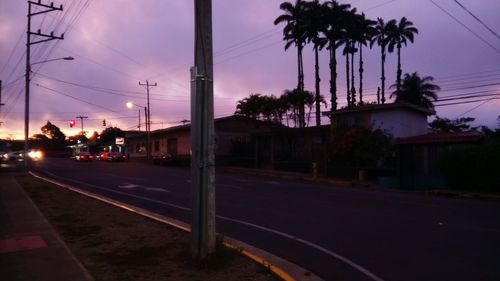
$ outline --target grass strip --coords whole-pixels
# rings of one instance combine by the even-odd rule
[[[190,254],[189,233],[124,210],[67,190],[28,175],[20,175],[15,178],[24,189],[68,246],[96,281],[157,280],[209,280],[217,281],[240,280],[280,280],[267,269],[241,255],[235,250],[223,246],[220,237],[218,240],[216,253],[202,262],[192,261]]]

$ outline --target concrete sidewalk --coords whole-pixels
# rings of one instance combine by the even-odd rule
[[[84,281],[94,280],[69,250],[14,178],[15,174],[11,173],[0,173],[0,280],[22,281],[57,281],[61,280]]]

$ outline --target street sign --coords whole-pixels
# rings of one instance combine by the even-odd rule
[[[117,137],[115,141],[115,144],[119,145],[123,145],[124,143],[124,138],[122,137]]]

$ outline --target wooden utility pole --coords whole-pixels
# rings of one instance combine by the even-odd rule
[[[81,121],[81,134],[82,136],[85,135],[84,132],[84,121],[82,120],[89,118],[86,116],[77,116],[74,118],[79,118]]]
[[[213,99],[213,60],[212,37],[212,13],[211,0],[195,0],[195,65],[191,70],[191,147],[192,151],[191,160],[191,176],[192,180],[191,189],[192,218],[191,227],[191,247],[193,259],[203,259],[215,251],[216,234],[215,229],[215,151]]]
[[[46,34],[42,33],[40,29],[35,33],[31,31],[31,17],[42,14],[54,11],[63,11],[63,6],[55,7],[53,3],[49,5],[44,4],[39,0],[38,2],[28,1],[27,27],[26,38],[27,36],[26,49],[26,57],[25,80],[25,104],[24,137],[24,166],[25,170],[28,170],[28,166],[29,158],[27,157],[29,148],[29,124],[30,116],[29,118],[30,106],[30,76],[31,72],[30,49],[32,45],[57,39],[62,41],[64,38],[64,33],[59,36],[54,36],[53,32]],[[32,13],[32,5],[36,6],[38,10]],[[37,41],[31,41],[31,36],[34,35]]]
[[[146,118],[146,127],[147,143],[146,147],[147,153],[147,160],[150,160],[151,156],[151,143],[150,134],[151,130],[150,105],[150,100],[149,96],[150,94],[150,90],[149,92],[150,87],[154,87],[158,85],[157,84],[156,81],[154,84],[150,84],[148,80],[147,79],[145,84],[139,82],[140,87],[141,86],[146,86],[147,91],[147,95]]]
[[[0,107],[4,105],[2,102],[2,80],[0,80]]]

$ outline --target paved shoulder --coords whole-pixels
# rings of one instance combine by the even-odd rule
[[[93,280],[86,270],[79,263],[42,215],[34,204],[17,183],[11,174],[0,174],[0,280],[24,280],[37,281],[62,280],[89,281]]]

